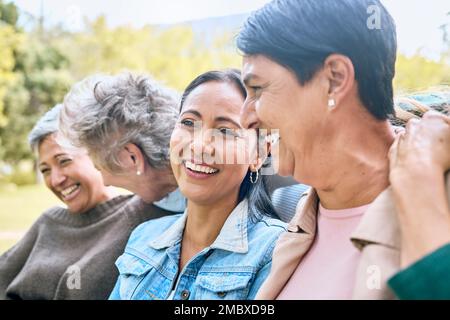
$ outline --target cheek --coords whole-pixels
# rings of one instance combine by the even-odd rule
[[[179,129],[176,128],[173,132],[171,137],[170,144],[170,160],[172,167],[177,166],[175,165],[180,165],[183,159],[183,156],[187,156],[187,152],[189,151],[189,147],[191,140],[191,134],[185,130]]]
[[[54,192],[53,188],[51,184],[51,181],[50,176],[43,176],[44,181],[47,188],[51,190],[53,192]]]

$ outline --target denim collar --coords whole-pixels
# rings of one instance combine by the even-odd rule
[[[167,211],[176,212],[180,213],[186,210],[186,199],[181,193],[179,189],[177,188],[176,190],[170,193],[165,197],[159,201],[157,201],[153,203],[154,205]]]
[[[211,244],[210,248],[215,249],[220,249],[238,253],[244,253],[248,252],[247,226],[248,220],[248,200],[243,200],[236,206],[228,217],[215,241]],[[181,217],[175,221],[176,222],[158,237],[150,242],[149,246],[158,250],[167,248],[173,246],[181,241],[187,218],[187,208]]]

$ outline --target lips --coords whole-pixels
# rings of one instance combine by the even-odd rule
[[[186,174],[189,177],[195,179],[206,179],[211,177],[219,173],[220,170],[204,164],[195,164],[191,161],[187,160],[183,162],[183,167],[185,168]]]
[[[64,189],[59,192],[63,200],[66,201],[72,200],[74,198],[78,195],[81,185],[78,183],[76,183]]]
[[[214,174],[218,172],[219,172],[219,170],[215,168],[205,165],[196,164],[190,161],[185,161],[185,163],[184,163],[186,168],[194,172],[208,174]]]

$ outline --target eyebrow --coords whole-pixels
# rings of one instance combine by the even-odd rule
[[[229,122],[233,124],[239,128],[243,128],[238,123],[231,119],[227,117],[219,116],[221,117],[216,117],[215,120],[217,122]]]
[[[191,110],[189,109],[185,111],[180,115],[182,116],[187,113],[191,113],[200,118],[202,118],[201,114],[197,111],[195,110]]]
[[[67,153],[59,153],[55,155],[54,154],[53,158],[58,158],[59,156],[68,155]],[[38,165],[39,167],[45,165],[47,165],[45,161],[44,162],[40,162]]]
[[[239,128],[242,128],[240,124],[229,118],[224,116],[219,116],[214,119],[216,123],[217,122],[229,122],[233,124]],[[180,115],[182,116],[187,113],[189,113],[193,114],[201,119],[202,118],[201,113],[195,110],[189,110],[189,109],[185,111]]]

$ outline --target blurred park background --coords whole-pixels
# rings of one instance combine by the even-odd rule
[[[241,58],[234,44],[234,37],[250,12],[262,6],[268,0],[187,0],[113,0],[109,1],[91,0],[18,0],[14,1],[0,0],[0,254],[16,242],[46,208],[60,203],[42,183],[35,169],[35,158],[27,144],[27,134],[40,116],[62,99],[72,84],[86,76],[96,72],[111,73],[127,70],[149,73],[159,80],[180,91],[197,75],[205,70],[228,67],[240,67]],[[383,0],[396,21],[398,30],[399,53],[395,81],[395,95],[426,90],[439,85],[450,84],[450,2],[446,0],[416,1]]]

